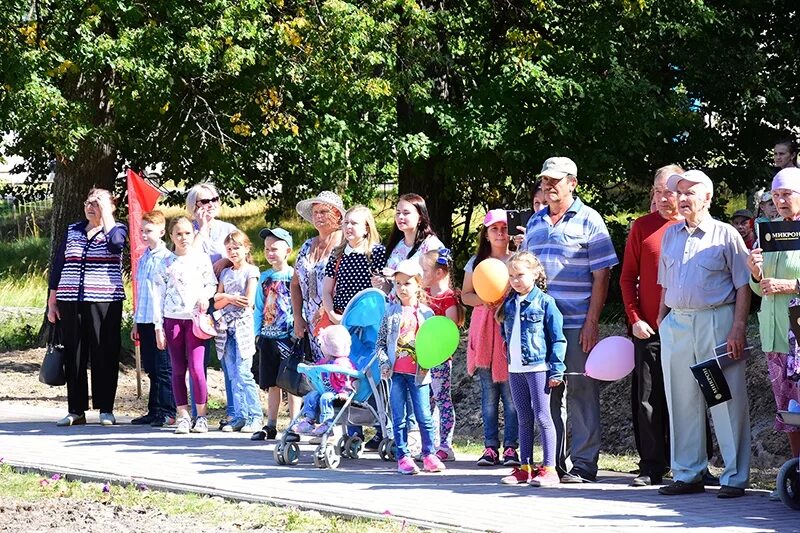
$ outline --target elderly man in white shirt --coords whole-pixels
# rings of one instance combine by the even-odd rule
[[[674,495],[704,492],[702,476],[707,465],[704,398],[690,370],[690,366],[715,357],[715,348],[720,345],[726,346],[732,360],[741,358],[745,345],[746,320],[750,301],[747,249],[741,237],[732,226],[712,218],[708,211],[713,193],[713,183],[702,171],[691,170],[681,174],[673,174],[668,178],[667,187],[678,193],[678,208],[686,222],[673,225],[664,234],[657,282],[663,287],[659,316],[659,325],[662,343],[662,365],[670,418],[672,483],[659,489],[660,494]],[[723,371],[733,398],[710,408],[715,430],[725,465],[718,497],[731,498],[742,496],[748,483],[750,462],[750,427],[744,363],[740,362],[726,367]]]

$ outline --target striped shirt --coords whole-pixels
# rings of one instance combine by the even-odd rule
[[[56,299],[62,301],[111,302],[125,300],[122,276],[122,253],[127,237],[127,227],[118,223],[107,233],[101,229],[89,240],[86,231],[88,220],[68,226],[64,239],[56,252],[50,274],[49,289],[56,290]]]
[[[159,244],[153,251],[148,247],[139,260],[136,279],[138,290],[134,318],[134,323],[145,324],[154,323],[154,276],[158,267],[171,253],[162,241]]]
[[[539,211],[528,220],[524,248],[537,256],[542,263],[547,276],[548,293],[556,300],[557,306],[563,315],[565,329],[581,328],[588,312],[593,282],[592,272],[617,265],[618,261],[609,233],[601,216],[593,209],[584,205],[580,199],[576,198],[562,218],[555,225],[551,221],[548,208]]]

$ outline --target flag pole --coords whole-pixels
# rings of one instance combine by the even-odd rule
[[[141,358],[139,340],[134,341],[135,353],[136,382],[137,388],[137,399],[142,399],[142,388],[141,365]]]
[[[131,276],[134,306],[135,309],[137,298],[137,290],[136,273],[139,259],[144,251],[144,244],[139,240],[140,220],[143,213],[152,210],[155,206],[162,192],[152,184],[144,179],[132,169],[128,168],[126,174],[126,181],[128,197],[129,217],[128,223],[130,235],[134,236],[131,240]],[[137,398],[142,398],[142,375],[140,344],[138,340],[134,340],[134,348],[137,389]]]

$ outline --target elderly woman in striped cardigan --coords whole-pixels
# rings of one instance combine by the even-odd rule
[[[92,188],[83,204],[86,220],[69,225],[54,258],[49,278],[48,319],[52,324],[59,320],[65,352],[65,368],[67,380],[68,414],[57,422],[59,426],[86,424],[85,412],[89,409],[88,396],[87,363],[91,362],[91,385],[93,407],[100,411],[100,424],[112,426],[115,422],[113,411],[118,379],[121,333],[122,302],[125,298],[122,275],[122,254],[128,235],[126,226],[114,220],[115,205],[111,193],[104,189]]]

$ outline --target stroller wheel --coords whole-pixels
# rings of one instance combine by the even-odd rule
[[[325,465],[329,468],[334,469],[338,468],[340,461],[340,457],[337,453],[335,447],[331,445],[327,445],[324,451],[324,461]]]
[[[283,456],[283,449],[284,445],[280,442],[277,442],[273,450],[273,457],[275,461],[278,465],[283,465],[285,464]]]
[[[349,449],[346,445],[346,443],[349,439],[345,434],[338,439],[336,446],[336,452],[343,457],[349,457]]]
[[[357,435],[355,435],[347,439],[344,449],[343,457],[348,457],[352,459],[358,459],[363,451],[364,445],[363,439]]]
[[[800,510],[800,472],[798,472],[798,458],[792,458],[783,465],[778,474],[776,484],[782,502],[791,509]]]
[[[313,458],[314,466],[318,468],[326,468],[324,453],[324,448],[320,445],[315,450]]]
[[[379,445],[378,452],[381,459],[385,461],[393,461],[396,454],[394,451],[394,442],[391,438],[386,438],[382,439]]]
[[[298,443],[293,442],[286,445],[283,450],[283,460],[285,464],[293,466],[299,463],[300,452]]]

